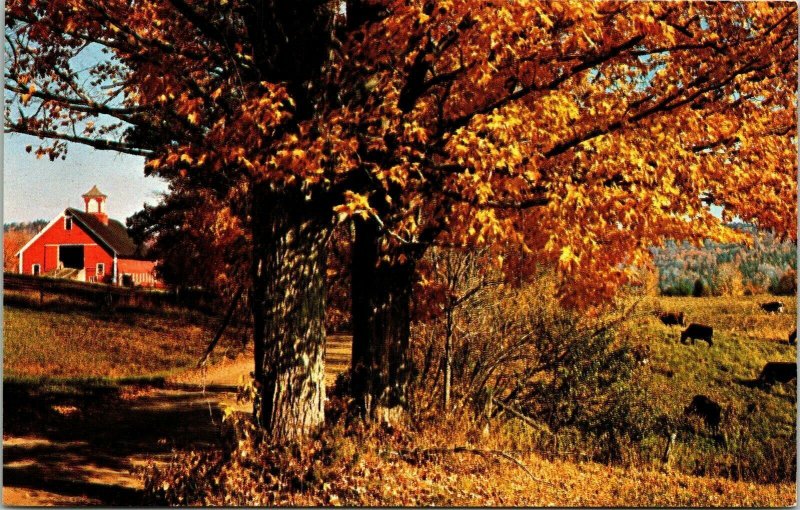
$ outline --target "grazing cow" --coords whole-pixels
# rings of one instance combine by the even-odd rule
[[[713,432],[717,431],[722,419],[722,407],[717,403],[705,395],[695,395],[692,400],[689,406],[684,409],[684,416],[695,415],[701,417],[709,429]]]
[[[684,312],[662,312],[658,314],[658,316],[662,323],[666,325],[676,325],[685,326],[685,316]]]
[[[771,302],[763,303],[759,305],[765,312],[770,313],[784,313],[784,303],[780,301],[773,301]]]
[[[707,342],[710,346],[714,345],[712,341],[713,331],[712,327],[695,323],[691,323],[681,334],[681,343],[686,344],[688,339],[692,339],[692,343],[694,346],[695,340],[702,340]]]
[[[791,345],[797,344],[796,343],[797,329],[793,330],[789,335],[788,340],[788,344]]]
[[[639,365],[644,365],[648,364],[649,360],[650,352],[650,345],[646,344],[639,344],[634,346],[631,350],[631,354],[635,362]]]
[[[797,377],[797,366],[796,362],[767,362],[761,372],[757,380],[761,386],[770,386],[775,383],[786,383]]]

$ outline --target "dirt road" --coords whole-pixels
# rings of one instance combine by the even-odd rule
[[[168,380],[163,388],[126,387],[120,392],[99,388],[79,394],[72,391],[46,390],[21,383],[4,385],[3,503],[14,506],[138,505],[140,501],[142,482],[133,471],[148,460],[167,461],[174,451],[217,445],[222,406],[231,406],[246,410],[250,405],[236,404],[236,389],[252,371],[252,353],[243,353],[238,357],[202,370],[190,370]],[[350,350],[349,337],[330,337],[326,357],[326,381],[331,384],[338,373],[346,369]]]

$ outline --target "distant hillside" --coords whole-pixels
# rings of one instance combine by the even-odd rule
[[[722,244],[706,240],[701,248],[685,242],[679,244],[674,241],[667,241],[664,247],[650,249],[659,272],[659,288],[663,295],[691,295],[699,281],[713,291],[714,284],[719,278],[721,264],[726,264],[725,271],[733,267],[739,271],[744,289],[747,293],[772,292],[786,292],[786,283],[781,284],[781,277],[793,278],[797,268],[797,251],[794,242],[778,240],[772,233],[758,232],[752,225],[736,224],[734,227],[751,233],[754,241],[752,247],[735,244]]]

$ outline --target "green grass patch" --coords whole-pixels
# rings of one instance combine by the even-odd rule
[[[626,332],[634,342],[650,344],[651,348],[650,374],[644,380],[652,403],[659,412],[682,424],[673,458],[674,466],[691,473],[720,475],[771,482],[789,479],[795,471],[796,382],[764,389],[752,384],[765,364],[771,361],[795,361],[796,347],[787,344],[787,337],[796,322],[796,297],[781,298],[788,307],[785,314],[767,314],[759,308],[758,303],[774,299],[769,296],[735,298],[726,297],[706,298],[653,298],[638,318],[629,325]],[[688,320],[714,327],[714,345],[710,347],[704,342],[682,345],[679,339],[681,326],[665,326],[652,314],[651,310],[684,311]],[[683,411],[694,395],[706,395],[722,405],[725,414],[719,437],[708,431],[700,420],[683,418]],[[658,458],[664,442],[655,441],[649,456]]]

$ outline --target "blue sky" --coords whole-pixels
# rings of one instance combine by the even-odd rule
[[[141,209],[145,202],[155,205],[159,200],[159,193],[167,191],[166,181],[153,177],[144,177],[143,168],[144,158],[107,151],[100,151],[77,144],[71,144],[66,160],[51,162],[46,158],[38,159],[24,150],[27,145],[37,146],[38,139],[26,135],[6,134],[4,138],[3,183],[3,223],[30,221],[39,219],[50,220],[67,207],[83,208],[82,194],[95,185],[108,196],[107,209],[110,217],[122,221]],[[712,213],[721,217],[721,207],[711,206]]]
[[[122,221],[142,208],[145,202],[153,204],[159,202],[159,193],[168,190],[165,181],[152,177],[144,177],[143,169],[144,159],[108,151],[100,151],[77,144],[71,144],[66,160],[51,161],[46,157],[39,159],[24,150],[27,145],[39,146],[37,138],[17,134],[6,134],[4,138],[3,163],[3,223],[42,219],[49,220],[69,206],[83,209],[82,195],[95,184],[107,196],[107,209],[110,217]]]

